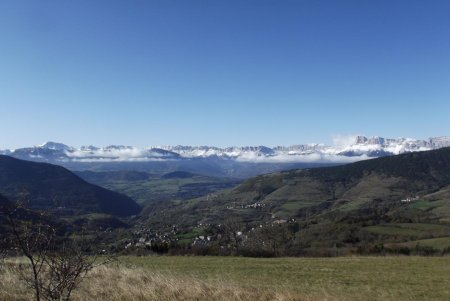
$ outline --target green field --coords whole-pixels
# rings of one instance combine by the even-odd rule
[[[448,248],[450,248],[450,237],[440,237],[438,238],[425,239],[419,240],[411,241],[403,243],[395,244],[397,246],[412,248],[413,248],[419,245],[420,246],[431,247],[435,249],[442,250]]]
[[[424,237],[429,237],[448,236],[450,233],[450,227],[446,225],[431,224],[421,223],[400,223],[396,224],[390,224],[380,225],[367,227],[363,228],[368,231],[376,234],[392,236],[415,237],[420,238]]]
[[[397,301],[410,300],[450,300],[450,257],[350,257],[328,258],[286,258],[264,259],[237,257],[152,256],[144,257],[128,256],[119,258],[118,264],[96,268],[73,294],[73,301],[106,300],[110,301],[147,300],[268,300],[306,300],[310,301],[329,300],[337,301],[364,300],[393,300]],[[7,301],[32,300],[32,293],[13,271],[0,269],[0,300]]]
[[[119,260],[127,267],[139,267],[164,274],[192,277],[210,281],[225,281],[234,283],[248,289],[277,290],[282,288],[296,295],[315,296],[326,296],[340,300],[450,300],[450,257],[355,257],[333,258],[288,258],[262,259],[235,257],[123,257]]]
[[[114,181],[106,183],[102,183],[102,186],[108,189],[119,192],[131,197],[140,204],[143,205],[157,201],[175,200],[197,198],[195,197],[203,196],[216,191],[232,187],[237,185],[237,181],[232,180],[200,176],[194,176],[186,179],[153,179],[142,181]]]
[[[434,208],[434,204],[430,202],[426,201],[423,201],[422,200],[414,202],[408,207],[421,210],[428,210],[432,208]]]

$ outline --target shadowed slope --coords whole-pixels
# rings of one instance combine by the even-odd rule
[[[21,198],[25,198],[29,202],[28,206],[31,208],[57,212],[64,215],[97,212],[112,214],[118,216],[124,216],[136,214],[140,211],[140,207],[130,198],[86,182],[66,169],[62,167],[45,163],[38,163],[16,159],[6,156],[0,156],[0,192],[11,200],[15,200]]]

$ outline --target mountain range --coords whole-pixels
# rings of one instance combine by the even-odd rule
[[[322,144],[304,144],[289,146],[279,146],[271,148],[263,146],[230,147],[222,148],[211,146],[165,146],[141,148],[119,145],[112,145],[104,147],[84,146],[77,148],[54,142],[47,142],[38,146],[0,151],[4,155],[37,161],[81,162],[108,161],[112,162],[131,161],[171,160],[214,157],[226,159],[232,159],[243,162],[325,162],[340,162],[355,161],[365,158],[399,154],[409,152],[430,150],[450,146],[450,137],[435,137],[423,140],[404,138],[392,139],[377,137],[356,136],[353,141],[347,145],[329,146]],[[349,157],[353,159],[344,159]]]
[[[73,170],[109,171],[114,170],[133,170],[163,174],[181,170],[211,176],[246,178],[261,174],[289,169],[316,167],[349,163],[376,157],[388,156],[411,152],[431,150],[450,146],[450,137],[435,137],[425,140],[405,138],[392,139],[391,138],[355,136],[351,142],[340,145],[330,146],[322,144],[304,144],[289,146],[268,147],[264,146],[230,147],[222,148],[211,146],[165,146],[142,148],[119,145],[112,145],[104,147],[84,146],[78,148],[55,142],[47,142],[42,145],[11,150],[1,150],[0,154],[11,156],[20,159],[58,164]]]

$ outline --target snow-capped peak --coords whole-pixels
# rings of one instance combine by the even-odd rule
[[[211,146],[165,146],[141,148],[119,145],[112,145],[104,147],[88,146],[83,146],[79,148],[74,148],[61,143],[48,142],[36,147],[4,151],[0,151],[0,154],[6,154],[24,159],[61,162],[60,161],[88,162],[99,161],[107,162],[168,160],[199,159],[214,159],[233,160],[243,162],[335,162],[350,162],[375,157],[400,154],[407,152],[423,151],[450,146],[450,137],[435,137],[425,140],[406,138],[398,138],[394,139],[375,136],[371,137],[357,136],[350,140],[348,138],[342,139],[334,147],[321,144],[302,144],[290,146],[282,146],[272,147],[260,146],[230,147],[222,148]]]
[[[61,143],[54,142],[50,141],[49,141],[37,146],[39,148],[54,150],[61,151],[65,151],[73,149],[73,148]]]

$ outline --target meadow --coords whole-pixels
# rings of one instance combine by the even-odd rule
[[[145,257],[129,256],[119,258],[118,262],[111,265],[96,268],[74,293],[73,300],[203,300],[385,300],[450,300],[450,257],[406,257],[401,256],[373,257],[305,258],[280,258],[266,259],[235,257],[149,256]],[[3,269],[0,275],[0,301],[32,300],[32,296],[14,274],[7,269]]]

